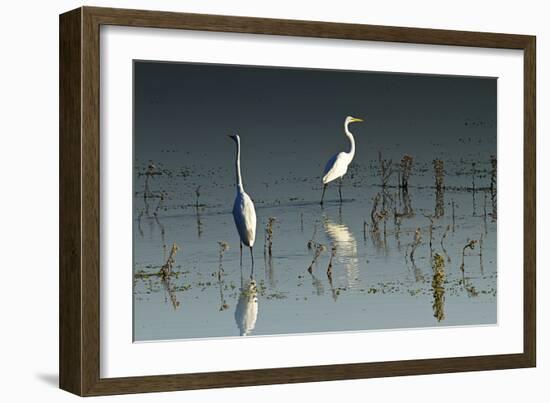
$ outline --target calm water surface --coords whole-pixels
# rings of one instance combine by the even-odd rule
[[[487,155],[455,160],[449,155],[445,161],[445,189],[437,198],[431,161],[415,162],[407,195],[397,189],[397,174],[392,175],[384,192],[378,173],[378,162],[353,163],[343,184],[343,203],[338,200],[337,184],[330,183],[323,209],[318,203],[321,191],[319,175],[323,168],[315,162],[311,164],[318,176],[285,170],[284,158],[293,158],[287,155],[272,156],[282,161],[277,171],[264,172],[265,181],[247,181],[246,162],[243,166],[245,188],[255,202],[258,220],[253,270],[248,249],[244,250],[242,265],[239,256],[239,241],[231,212],[235,193],[232,163],[215,166],[197,161],[186,165],[185,155],[181,155],[165,165],[154,162],[155,168],[148,168],[149,161],[136,161],[134,187],[134,336],[135,341],[237,336],[489,324],[496,324],[497,317],[496,219],[492,218],[493,206],[490,190],[490,166]],[[164,281],[157,273],[168,257],[173,243],[178,246],[173,275]],[[268,254],[265,233],[269,218],[274,218],[272,229],[272,256]],[[376,231],[371,216],[377,193],[381,195],[374,215],[381,214]],[[443,267],[435,268],[433,264],[436,254],[442,257]],[[228,248],[220,255],[220,242],[227,243]],[[464,248],[470,240],[477,240],[473,248]],[[332,255],[331,275],[326,274]],[[414,241],[417,228],[422,239]],[[233,156],[233,148],[228,144],[228,154]],[[464,249],[464,275],[461,269]]]

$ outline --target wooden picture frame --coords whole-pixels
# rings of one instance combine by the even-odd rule
[[[82,7],[60,15],[60,318],[60,388],[78,395],[85,396],[290,383],[380,377],[533,367],[536,363],[536,216],[535,126],[536,100],[536,41],[534,36],[366,25],[240,17],[86,7]],[[524,50],[524,259],[523,354],[513,354],[350,364],[247,370],[220,372],[113,378],[100,378],[100,289],[99,266],[100,230],[99,113],[100,29],[102,25],[128,26],[344,39]]]

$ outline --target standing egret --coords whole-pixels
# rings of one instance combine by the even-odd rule
[[[349,138],[351,146],[349,152],[341,152],[330,158],[325,167],[322,180],[323,182],[323,190],[320,204],[323,205],[324,194],[328,183],[336,179],[339,179],[339,190],[340,202],[342,202],[342,195],[341,190],[342,182],[342,178],[346,173],[349,165],[354,158],[355,150],[355,143],[353,135],[349,130],[348,125],[354,122],[362,122],[362,119],[351,117],[353,116],[347,116],[345,120],[344,127],[346,136]]]
[[[255,240],[256,226],[256,215],[254,205],[250,197],[244,190],[242,183],[240,164],[240,137],[237,135],[228,135],[236,144],[236,157],[235,161],[236,173],[236,188],[237,192],[232,212],[233,214],[234,220],[240,239],[240,253],[241,265],[242,263],[242,246],[243,244],[250,248],[252,267],[254,266],[253,249],[253,245]]]

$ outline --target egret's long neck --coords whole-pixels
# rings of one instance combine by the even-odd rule
[[[346,122],[345,125],[345,131],[346,135],[350,141],[350,149],[349,153],[352,159],[354,157],[355,151],[355,143],[353,135],[349,130],[349,127],[348,129],[349,122]]]
[[[235,168],[236,170],[236,183],[237,189],[242,191],[243,189],[241,174],[240,161],[240,141],[237,137],[236,144],[237,149],[236,152]]]

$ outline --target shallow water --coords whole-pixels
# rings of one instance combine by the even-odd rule
[[[134,187],[134,341],[299,333],[465,325],[494,324],[497,320],[496,220],[492,220],[489,167],[487,157],[479,160],[473,180],[477,191],[472,191],[471,162],[447,159],[442,203],[437,206],[431,161],[415,163],[407,197],[396,186],[396,174],[391,180],[379,202],[377,211],[388,211],[374,231],[371,212],[376,194],[383,192],[375,161],[362,164],[354,162],[344,180],[342,204],[338,199],[337,183],[330,183],[323,208],[318,203],[321,191],[320,180],[308,172],[301,175],[284,169],[284,156],[278,156],[280,171],[266,170],[263,182],[252,180],[248,183],[245,166],[244,185],[255,203],[258,220],[254,252],[255,262],[253,270],[248,249],[243,251],[242,267],[239,256],[239,242],[231,211],[235,193],[232,166],[222,163],[213,169],[198,161],[186,166],[156,164],[148,181],[148,198],[143,198],[148,163],[137,161]],[[179,248],[172,274],[166,282],[156,275],[166,260],[174,242]],[[265,246],[265,228],[270,217],[274,217],[271,257]],[[436,254],[442,255],[444,263],[443,276],[436,276],[432,263]],[[463,249],[472,238],[478,241],[472,249],[465,248],[464,277],[461,268]],[[410,258],[417,227],[423,239]],[[404,213],[409,205],[412,212],[396,220],[393,212]],[[220,256],[219,242],[227,242],[229,249]],[[430,243],[430,217],[438,213],[442,216],[433,220]],[[331,276],[326,272],[333,249]],[[316,247],[320,253],[313,265]]]

